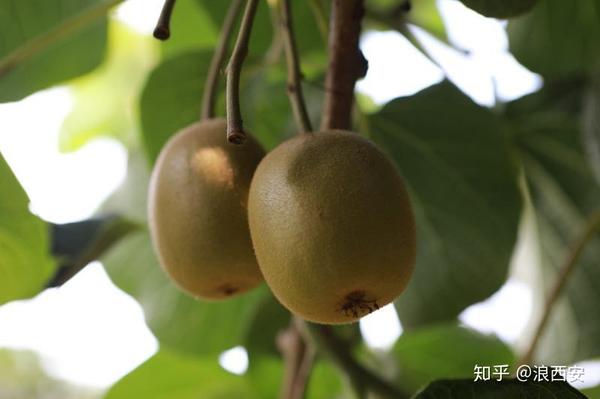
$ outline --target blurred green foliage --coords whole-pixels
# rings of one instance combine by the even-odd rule
[[[74,386],[58,379],[49,376],[45,370],[36,354],[28,351],[17,351],[0,349],[0,398],[7,399],[98,399],[103,395],[100,391],[88,388]]]
[[[50,253],[50,244],[48,228],[45,222],[29,212],[28,205],[29,201],[27,195],[19,183],[0,153],[0,182],[2,182],[0,200],[0,305],[12,300],[30,297],[42,290],[47,280],[51,277],[55,267],[55,262]]]
[[[488,16],[515,16],[508,24],[510,50],[523,65],[544,77],[544,86],[539,92],[489,110],[476,104],[448,81],[378,107],[363,96],[355,119],[358,131],[376,142],[395,161],[407,182],[417,218],[419,243],[416,273],[406,293],[395,302],[405,331],[390,351],[374,354],[360,339],[348,347],[410,395],[437,379],[472,377],[474,364],[513,364],[517,352],[498,339],[456,325],[459,312],[491,295],[506,282],[524,208],[532,210],[541,266],[527,270],[535,295],[533,326],[539,315],[545,294],[592,214],[600,210],[600,140],[598,75],[600,71],[600,0],[461,1]],[[100,211],[116,213],[141,225],[141,230],[122,239],[101,258],[113,282],[140,302],[149,326],[160,342],[161,351],[111,388],[106,398],[265,398],[278,396],[284,367],[275,344],[278,333],[288,325],[290,316],[264,287],[223,304],[197,301],[178,291],[160,270],[146,230],[146,193],[150,167],[164,144],[177,130],[197,119],[208,65],[228,1],[179,0],[173,16],[171,40],[160,44],[128,27],[106,12],[117,0],[71,0],[61,2],[62,8],[43,0],[0,0],[0,101],[13,101],[55,84],[69,84],[75,105],[63,125],[59,148],[72,152],[101,136],[120,140],[130,152],[127,180],[105,203]],[[46,224],[28,212],[28,199],[4,160],[0,157],[0,303],[37,294],[55,271]],[[286,92],[286,76],[280,37],[266,1],[261,2],[242,81],[242,111],[247,128],[270,150],[295,132]],[[557,305],[535,360],[562,364],[600,358],[599,235],[587,247],[563,297]],[[324,26],[331,1],[327,0],[293,2],[308,107],[315,126],[319,123],[327,61]],[[412,11],[407,11],[405,0],[367,0],[366,28],[399,31],[423,52],[423,47],[409,28],[418,27],[452,49],[435,0],[413,1]],[[4,352],[0,352],[0,393],[22,398],[87,397],[85,392],[76,394],[45,376],[31,355]],[[419,394],[419,398],[460,397],[465,390],[476,389],[481,398],[502,395],[537,395],[536,387],[526,384],[475,384],[465,381],[437,381]],[[349,380],[325,357],[318,356],[308,388],[308,399],[351,398]],[[218,353],[240,344],[248,350],[250,367],[242,377],[230,374],[217,365]],[[556,384],[554,397],[579,397],[568,387]],[[219,115],[224,115],[222,85],[219,94]],[[336,331],[358,336],[356,326]]]

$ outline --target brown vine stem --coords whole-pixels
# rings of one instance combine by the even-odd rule
[[[365,76],[368,66],[367,62],[359,48],[359,42],[362,19],[365,13],[364,6],[364,0],[333,0],[330,24],[329,39],[329,62],[325,85],[326,91],[321,129],[344,129],[349,130],[351,126],[351,117],[354,100],[354,89],[356,81],[360,78]]]
[[[156,26],[153,32],[153,36],[157,39],[162,40],[167,40],[170,36],[170,23],[172,12],[174,8],[176,0],[165,0],[163,7]]]
[[[365,367],[353,357],[349,349],[349,345],[337,336],[334,331],[330,326],[322,325],[310,325],[309,330],[314,333],[316,339],[324,348],[329,354],[332,359],[349,377],[359,397],[364,398],[368,389],[384,397],[392,399],[409,399],[407,395],[397,387]]]
[[[240,77],[243,64],[248,52],[248,46],[254,19],[259,0],[247,0],[246,7],[235,46],[233,50],[229,64],[227,68],[226,102],[227,108],[227,140],[231,143],[239,145],[245,141],[246,135],[244,130],[240,107],[239,89],[240,83]]]
[[[311,122],[307,111],[302,88],[302,78],[298,53],[294,32],[290,0],[281,0],[280,9],[281,32],[284,39],[284,45],[288,75],[287,91],[291,102],[296,122],[301,132],[312,132],[312,127]]]
[[[236,20],[242,5],[242,0],[232,0],[229,8],[224,20],[219,39],[218,39],[208,72],[204,90],[200,115],[201,120],[213,118],[215,115],[215,106],[220,72],[227,52],[230,40]]]
[[[285,367],[284,378],[281,393],[281,399],[302,399],[305,395],[312,368],[314,362],[315,352],[313,348],[308,341],[306,341],[300,332],[298,324],[299,320],[294,317],[291,322],[289,327],[278,335],[277,339],[277,343],[285,361]]]
[[[530,364],[532,360],[538,345],[550,318],[554,306],[562,293],[586,246],[589,242],[600,229],[600,211],[596,211],[585,225],[582,235],[575,243],[568,255],[547,298],[541,319],[536,329],[533,337],[525,353],[520,360],[518,364]]]

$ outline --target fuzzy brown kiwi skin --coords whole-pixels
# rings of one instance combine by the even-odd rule
[[[300,135],[285,142],[268,154],[257,168],[251,186],[248,211],[251,234],[256,254],[265,280],[281,303],[294,313],[309,321],[326,324],[340,324],[353,322],[389,303],[403,292],[413,272],[416,254],[416,237],[414,217],[407,191],[402,178],[392,162],[371,142],[352,132],[333,130]]]
[[[253,250],[247,220],[247,198],[252,175],[265,153],[259,143],[249,134],[245,145],[237,146],[226,142],[226,121],[222,119],[210,119],[195,123],[181,130],[169,140],[162,150],[155,164],[150,182],[148,198],[149,227],[154,247],[162,267],[172,281],[184,291],[196,298],[211,300],[225,299],[253,288],[263,281]]]

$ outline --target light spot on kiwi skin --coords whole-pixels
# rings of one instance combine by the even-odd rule
[[[234,171],[228,156],[226,152],[222,148],[214,147],[209,147],[207,148],[200,148],[193,155],[191,163],[196,172],[203,177],[208,183],[213,184],[231,189],[234,187]]]
[[[371,313],[379,309],[379,306],[376,299],[371,300],[366,298],[366,292],[362,290],[356,290],[347,294],[344,298],[343,304],[341,306],[337,311],[344,313],[345,316],[350,317],[358,318]]]

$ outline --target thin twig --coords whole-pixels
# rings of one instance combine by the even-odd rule
[[[302,77],[300,68],[298,52],[294,34],[293,22],[291,9],[290,0],[282,0],[280,7],[280,18],[282,35],[284,39],[284,45],[288,75],[287,89],[296,122],[301,132],[312,132],[312,125],[307,110],[303,94],[302,85]]]
[[[331,23],[329,35],[329,53],[330,57],[326,80],[326,92],[321,129],[350,129],[352,106],[354,102],[354,89],[356,81],[360,78],[365,76],[368,66],[367,62],[359,48],[359,41],[362,19],[364,15],[364,0],[333,0],[332,4]]]
[[[159,19],[155,28],[153,32],[153,36],[157,39],[162,40],[167,40],[170,36],[170,22],[172,13],[176,0],[165,0]]]
[[[201,120],[213,118],[215,115],[215,107],[220,71],[227,52],[229,43],[237,17],[242,5],[242,0],[232,0],[224,20],[219,39],[216,45],[209,69],[205,84],[200,115]]]
[[[292,394],[290,399],[301,399],[305,397],[313,367],[315,358],[315,350],[307,343],[305,343],[305,348],[302,360],[296,374],[292,387]]]
[[[227,71],[226,104],[227,102],[227,139],[230,143],[237,144],[241,144],[245,141],[246,135],[244,130],[240,107],[239,91],[241,70],[248,51],[248,46],[254,19],[259,0],[247,0],[246,7],[236,43],[231,56]]]
[[[527,350],[520,360],[518,364],[530,364],[537,348],[539,341],[542,336],[550,318],[553,308],[560,296],[577,264],[579,259],[588,243],[600,229],[600,210],[592,215],[585,227],[581,236],[575,243],[560,271],[546,301],[542,317],[537,327]]]
[[[322,325],[310,325],[309,330],[314,333],[316,339],[331,357],[334,362],[345,372],[351,381],[359,397],[364,397],[367,390],[372,391],[384,397],[392,399],[408,399],[407,395],[397,387],[391,383],[383,379],[378,375],[365,367],[353,357],[348,344],[338,337],[330,326]]]
[[[291,322],[289,327],[278,335],[277,339],[277,343],[285,361],[285,371],[281,394],[281,399],[301,399],[304,397],[314,361],[315,352],[309,342],[307,342],[301,334],[294,318]]]

